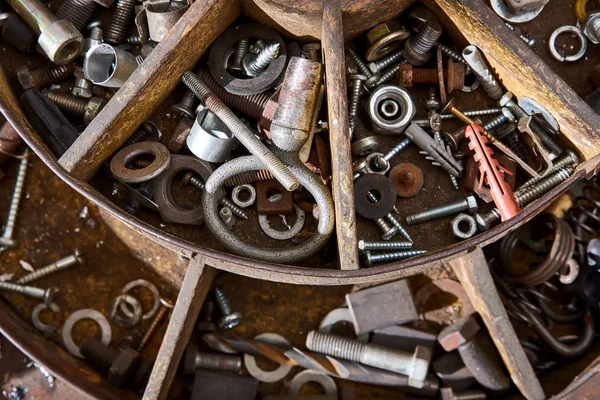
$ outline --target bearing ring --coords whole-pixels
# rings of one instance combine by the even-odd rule
[[[170,159],[170,153],[168,149],[160,143],[151,141],[145,141],[133,144],[124,148],[115,154],[110,163],[110,170],[114,177],[120,181],[127,183],[141,183],[152,179],[156,177],[169,167]],[[138,169],[131,169],[127,167],[129,163],[141,155],[150,155],[155,158],[148,166]]]
[[[154,298],[153,304],[150,310],[143,314],[141,318],[142,320],[146,320],[152,318],[156,313],[160,307],[161,301],[161,297],[159,292],[156,286],[150,282],[146,280],[142,279],[138,279],[128,283],[123,287],[122,294],[126,294],[134,288],[141,286],[147,288],[152,294]],[[127,307],[124,303],[120,302],[120,311],[128,317],[131,318],[135,315]]]
[[[578,27],[569,25],[565,25],[560,27],[553,32],[550,38],[548,43],[549,49],[553,57],[557,60],[563,62],[574,62],[580,60],[585,54],[587,50],[587,40],[580,29]],[[571,33],[575,35],[581,43],[580,50],[575,54],[567,56],[566,57],[561,55],[556,48],[556,42],[558,37],[564,33]]]
[[[249,374],[256,379],[262,382],[272,383],[280,380],[286,377],[292,368],[292,365],[281,365],[276,369],[272,371],[264,371],[258,367],[255,357],[245,352],[244,357],[244,364]],[[276,345],[290,346],[289,342],[281,336],[273,333],[265,333],[255,337],[254,340]]]
[[[207,162],[192,156],[180,155],[171,155],[171,162],[167,171],[158,178],[156,185],[154,198],[159,208],[159,211],[164,221],[185,224],[199,225],[203,223],[203,214],[200,198],[195,207],[191,209],[183,207],[175,201],[172,191],[173,181],[180,171],[190,170],[199,175],[205,182],[213,172],[212,166]],[[219,198],[225,193],[221,190],[218,194]]]
[[[295,224],[287,231],[282,231],[276,230],[270,227],[268,219],[268,215],[264,214],[259,214],[258,218],[260,227],[266,235],[274,239],[279,240],[288,240],[292,238],[299,233],[302,229],[304,225],[305,221],[305,213],[300,207],[293,203],[294,208],[297,218]]]
[[[472,237],[476,234],[478,230],[477,223],[475,217],[465,213],[461,213],[453,219],[451,223],[453,234],[456,238],[461,239],[468,239]],[[461,223],[468,223],[468,228],[466,231],[461,228]]]
[[[356,212],[364,218],[373,219],[384,218],[387,214],[391,213],[396,201],[396,192],[394,186],[388,178],[382,175],[376,174],[367,174],[360,177],[355,181],[354,192]],[[378,202],[372,202],[367,195],[370,191],[378,199]]]
[[[64,346],[70,354],[78,358],[82,359],[84,358],[79,349],[79,346],[76,345],[72,337],[72,330],[76,323],[84,319],[89,319],[95,321],[101,329],[102,334],[101,337],[101,342],[105,345],[109,345],[111,341],[112,333],[109,321],[99,311],[92,309],[80,309],[71,314],[64,323],[62,330],[62,337]]]
[[[256,190],[253,185],[247,184],[243,184],[234,187],[232,191],[232,201],[238,206],[242,208],[246,208],[253,205],[256,201],[257,195]],[[246,200],[241,200],[239,195],[246,190],[249,194],[249,198]]]
[[[138,299],[128,294],[120,294],[112,301],[110,315],[111,320],[113,320],[117,326],[124,328],[130,328],[136,325],[140,322],[142,315],[142,307]],[[127,305],[131,306],[132,310],[131,315],[125,318],[119,315],[119,309],[123,307],[127,308]]]
[[[53,303],[48,304],[44,303],[41,303],[33,308],[31,317],[33,325],[39,330],[46,335],[54,333],[60,324],[61,317],[60,316],[60,308],[57,304]],[[53,313],[53,322],[49,324],[42,323],[39,317],[40,313],[49,308]]]
[[[289,390],[291,395],[299,395],[301,387],[306,383],[311,382],[316,383],[323,387],[327,396],[333,396],[337,398],[338,391],[334,380],[329,376],[321,372],[314,371],[310,370],[305,370],[295,375],[291,382]]]
[[[401,134],[416,114],[416,108],[408,92],[404,89],[394,85],[382,85],[370,95],[368,103],[368,114],[376,130],[383,134],[394,135]]]

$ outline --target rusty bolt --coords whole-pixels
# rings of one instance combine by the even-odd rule
[[[472,315],[460,319],[453,324],[445,328],[438,336],[438,341],[446,351],[452,351],[473,340],[480,329],[480,326]]]
[[[417,166],[408,162],[397,164],[390,172],[390,178],[396,190],[397,195],[400,197],[406,198],[414,196],[422,189],[424,181],[422,170]]]
[[[433,68],[415,68],[410,64],[405,63],[405,64],[400,65],[400,69],[398,72],[398,78],[399,86],[406,87],[411,87],[415,84],[420,83],[424,83],[437,84],[439,80],[438,74],[438,70]],[[461,63],[455,63],[451,60],[448,60],[447,69],[442,72],[447,83],[447,93],[450,93],[456,90],[460,90],[464,87],[465,73],[465,66]]]

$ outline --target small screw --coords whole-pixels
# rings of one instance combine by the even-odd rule
[[[360,97],[363,91],[363,85],[367,78],[365,75],[359,74],[352,74],[348,77],[352,84],[352,90],[351,95],[349,101],[349,121],[351,137],[355,129],[355,125],[356,121],[358,108]]]
[[[230,329],[236,326],[241,322],[242,318],[242,314],[238,312],[233,313],[229,301],[223,291],[219,288],[215,288],[215,295],[217,303],[223,314],[223,316],[218,322],[218,326],[222,329]]]
[[[232,60],[228,68],[233,71],[242,71],[242,61],[244,57],[249,51],[249,39],[245,38],[240,40],[236,46],[235,52],[234,52]]]
[[[382,218],[376,218],[375,222],[383,232],[382,239],[385,240],[390,240],[398,231],[396,227],[391,225]]]
[[[173,304],[166,300],[162,298],[160,298],[161,307],[152,321],[151,325],[149,326],[137,347],[137,351],[141,352],[148,342],[166,315],[169,310],[173,308]]]
[[[348,47],[348,51],[351,56],[355,62],[356,65],[359,71],[368,78],[370,78],[374,75],[368,67],[366,63],[353,49],[349,48]]]
[[[358,249],[361,254],[367,251],[382,251],[409,249],[413,247],[413,242],[406,241],[398,242],[391,242],[387,241],[381,242],[366,241],[361,238],[358,242]]]
[[[185,91],[181,97],[179,101],[171,106],[171,110],[184,116],[193,120],[195,116],[194,112],[197,104],[197,99],[194,93],[187,87]]]
[[[4,290],[16,292],[24,295],[28,297],[34,298],[42,301],[47,304],[52,303],[54,297],[59,290],[55,287],[50,287],[47,289],[43,289],[35,287],[19,285],[14,283],[8,282],[0,282],[0,290]]]
[[[2,235],[0,238],[0,252],[12,248],[16,245],[16,241],[13,238],[14,230],[21,200],[23,192],[24,184],[28,166],[28,157],[29,151],[26,149],[24,153],[23,158],[20,163],[15,185],[10,205],[6,224]]]
[[[21,285],[26,284],[45,276],[52,274],[61,270],[66,269],[75,265],[83,264],[84,260],[81,253],[77,250],[75,250],[74,254],[70,255],[52,263],[31,273],[24,276],[17,280],[16,283]]]
[[[406,219],[408,225],[413,225],[430,221],[459,213],[465,211],[472,213],[476,212],[478,209],[477,202],[475,196],[469,194],[466,199],[456,202],[449,203],[441,206],[436,207],[407,216]]]
[[[403,56],[403,50],[399,50],[378,61],[373,62],[369,63],[368,67],[373,74],[379,76],[382,71],[389,66],[400,60]]]
[[[236,217],[244,219],[248,219],[246,213],[239,207],[224,196],[220,199],[219,203],[222,207],[226,207],[230,209]],[[184,175],[182,182],[185,184],[191,184],[196,187],[202,191],[204,191],[205,185],[203,181],[198,177],[194,176],[192,172],[189,172]]]
[[[372,254],[369,250],[365,252],[365,265],[369,267],[376,263],[388,262],[406,259],[419,255],[427,253],[427,251],[423,250],[407,250],[409,251],[393,252],[376,254]]]
[[[265,70],[272,61],[277,58],[279,54],[280,44],[278,43],[269,43],[258,54],[248,53],[243,57],[242,66],[245,74],[252,77],[255,77],[261,74],[263,70]]]

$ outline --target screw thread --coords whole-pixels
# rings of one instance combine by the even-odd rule
[[[224,292],[219,288],[215,288],[215,295],[216,301],[223,314],[226,316],[231,315],[232,311],[229,301]]]
[[[45,95],[58,106],[58,108],[74,116],[83,118],[89,101],[88,99],[77,97],[70,94],[60,92],[57,90],[45,90]]]
[[[294,190],[299,186],[299,182],[291,172],[254,134],[199,78],[195,74],[190,71],[186,71],[183,76],[182,80],[196,95],[231,131],[246,148],[266,166],[286,190]]]
[[[575,153],[569,151],[560,155],[554,162],[551,172],[552,173],[556,172],[562,169],[578,163],[579,159]],[[531,178],[522,184],[519,188],[517,193],[545,179],[541,176]]]
[[[265,46],[265,48],[259,51],[259,53],[250,55],[248,60],[244,67],[249,75],[256,75],[262,72],[272,61],[278,57],[280,48],[280,43],[270,43]]]
[[[222,207],[228,207],[231,211],[236,217],[244,219],[248,219],[246,213],[234,203],[232,202],[226,197],[222,197],[219,202]],[[199,177],[191,176],[189,182],[193,185],[202,191],[204,191],[205,185],[203,181]]]
[[[133,21],[134,10],[136,2],[136,0],[118,0],[116,7],[113,13],[104,35],[104,38],[106,42],[112,45],[118,45],[124,43],[127,39],[129,27]]]
[[[378,61],[375,63],[378,70],[381,70],[393,64],[403,58],[403,50],[399,50]]]
[[[70,255],[48,265],[33,272],[22,277],[15,282],[22,285],[29,283],[36,280],[40,278],[71,267],[82,263],[81,254],[76,250],[74,254]]]
[[[387,82],[393,78],[396,74],[400,68],[400,64],[396,64],[396,65],[383,72],[379,79],[375,82],[374,87],[378,86]]]
[[[413,52],[422,56],[426,56],[433,48],[442,34],[442,28],[438,21],[434,19],[428,21],[422,26],[414,37],[408,40],[407,45],[411,47]]]
[[[371,254],[368,261],[369,265],[377,263],[396,261],[405,259],[427,253],[427,251],[423,250],[409,250],[405,251],[397,252],[374,254]]]
[[[137,351],[141,352],[148,342],[168,312],[168,308],[162,305],[158,312],[152,321],[151,325],[149,326],[137,347]]]
[[[9,282],[0,282],[0,289],[3,290],[11,291],[23,294],[25,292],[25,288],[24,286]]]
[[[441,49],[442,53],[447,57],[451,59],[455,62],[459,62],[463,64],[468,65],[466,61],[459,52],[452,49],[447,46],[442,44],[438,42],[437,47]]]
[[[24,184],[27,173],[28,163],[28,150],[25,151],[25,157],[20,162],[19,169],[17,175],[16,181],[11,200],[8,213],[7,220],[2,237],[5,239],[12,239],[21,200],[23,192]]]
[[[231,63],[231,67],[237,69],[241,69],[243,57],[248,53],[249,49],[249,39],[245,38],[240,40],[236,46],[232,61]]]
[[[411,140],[407,138],[406,138],[401,141],[395,146],[386,153],[383,157],[386,161],[390,161],[394,156],[406,148],[411,142]]]
[[[489,131],[495,128],[508,121],[508,118],[503,114],[501,114],[483,126],[483,130]]]
[[[406,217],[406,221],[408,225],[413,225],[428,222],[437,219],[456,214],[469,209],[469,205],[466,199],[461,201],[448,204],[422,211],[418,213],[413,214]]]
[[[362,91],[363,83],[360,79],[353,80],[352,91],[350,99],[349,110],[349,117],[350,131],[353,132],[355,128],[355,124],[357,115],[359,102]]]
[[[172,105],[171,108],[174,111],[182,113],[191,118],[193,117],[197,102],[197,99],[193,91],[188,88],[186,88],[178,103]]]
[[[368,67],[366,63],[356,52],[356,51],[351,48],[348,48],[348,51],[355,63],[359,71],[368,78],[372,76],[373,75],[371,71]]]
[[[388,220],[397,230],[406,239],[410,242],[413,243],[412,239],[408,233],[405,229],[400,223],[392,214],[389,214],[386,216]]]
[[[360,362],[362,353],[365,351],[366,345],[355,340],[340,336],[324,333],[317,331],[310,331],[307,336],[306,341],[306,347],[310,350],[319,353],[355,362]]]
[[[76,29],[80,31],[84,28],[91,17],[96,8],[96,2],[92,0],[65,0],[56,11],[56,16],[60,19],[65,19],[71,22]]]
[[[151,129],[149,128],[147,124],[142,124],[123,145],[122,147],[126,147],[133,144],[141,142],[153,133]]]
[[[231,355],[197,352],[195,359],[195,368],[198,369],[220,370],[234,372],[239,372],[242,365],[241,360],[239,356]]]
[[[89,39],[91,39],[95,41],[103,41],[103,30],[99,27],[96,26],[91,29],[89,33]]]
[[[528,158],[528,154],[524,144],[521,139],[518,133],[514,132],[502,139],[502,142],[521,159],[527,162]]]
[[[392,250],[409,249],[414,246],[413,242],[407,241],[394,242],[378,241],[364,241],[362,250],[367,251],[388,250]]]
[[[437,83],[439,80],[438,70],[431,68],[413,68],[412,73],[412,82],[417,83]]]
[[[63,66],[59,66],[51,64],[45,66],[35,70],[31,71],[31,75],[36,88],[41,89],[50,86],[51,84],[55,84],[63,82],[67,80],[73,75],[76,68],[76,63],[71,63]]]
[[[391,225],[385,220],[382,218],[378,218],[374,220],[377,225],[382,231],[384,240],[387,240],[394,236],[397,231],[397,229]]]
[[[139,35],[131,35],[127,37],[127,43],[133,46],[140,46],[142,45],[141,40],[141,36]]]
[[[248,183],[256,183],[254,182],[269,180],[274,179],[273,175],[267,170],[257,170],[255,171],[250,171],[239,174],[233,177],[226,180],[223,185],[226,187],[236,186]]]

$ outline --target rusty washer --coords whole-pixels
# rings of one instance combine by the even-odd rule
[[[408,162],[404,162],[396,165],[390,172],[390,179],[395,187],[396,193],[399,197],[406,198],[412,197],[418,194],[422,188],[424,183],[424,179],[422,170],[414,164]]]
[[[355,181],[354,190],[356,212],[365,218],[374,219],[382,218],[392,212],[396,199],[396,195],[394,187],[390,180],[385,176],[378,174],[368,174],[362,176]],[[373,202],[367,197],[369,192],[377,198],[378,202]]]
[[[120,181],[127,183],[141,183],[152,179],[156,177],[169,167],[170,159],[171,158],[169,150],[163,145],[157,142],[146,141],[133,144],[122,149],[113,157],[110,163],[110,170],[114,177]],[[144,155],[154,156],[154,160],[147,166],[139,169],[131,169],[129,167],[135,159]]]

